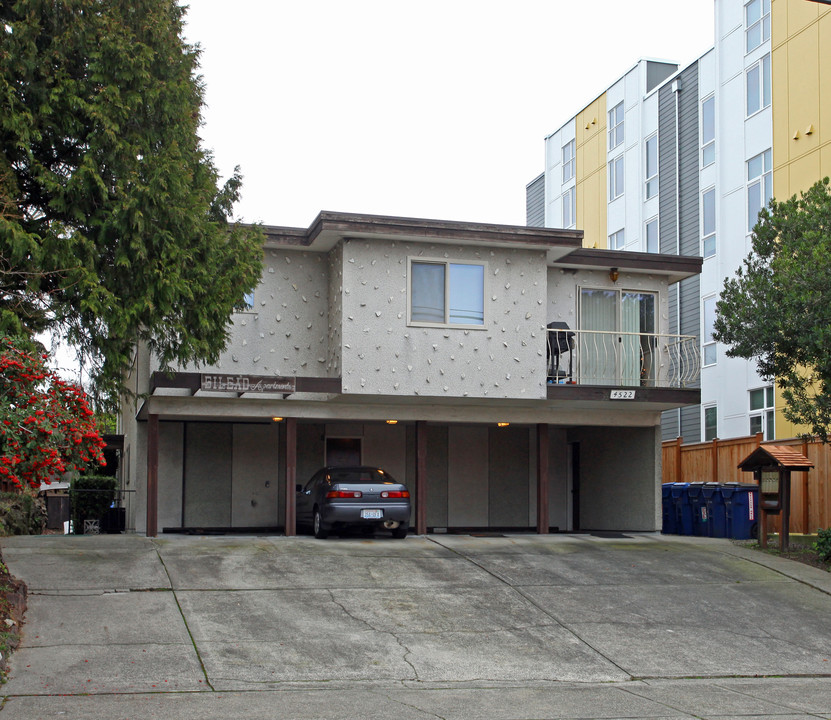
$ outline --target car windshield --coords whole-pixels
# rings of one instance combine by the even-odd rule
[[[331,470],[329,475],[332,483],[355,484],[393,484],[397,482],[391,476],[384,472],[379,470],[368,468],[346,468]]]

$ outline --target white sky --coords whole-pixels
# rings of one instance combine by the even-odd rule
[[[241,220],[306,228],[321,210],[525,225],[525,185],[544,169],[544,139],[643,57],[676,61],[684,66],[704,53],[713,43],[713,0],[601,0],[578,2],[563,0],[418,0],[190,0],[185,37],[202,46],[201,73],[206,86],[203,138],[224,177],[238,164],[244,176],[243,197],[237,209]]]

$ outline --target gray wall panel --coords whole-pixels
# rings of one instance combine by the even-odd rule
[[[526,186],[526,225],[530,227],[544,227],[545,223],[545,175],[543,173]]]
[[[530,441],[530,431],[528,427],[512,426],[505,428],[490,428],[489,435],[488,487],[489,501],[489,525],[496,527],[528,527],[529,509],[529,499],[528,494],[530,470],[529,463]]]
[[[232,437],[232,425],[228,423],[187,423],[185,435],[184,516],[184,527],[231,527]]]

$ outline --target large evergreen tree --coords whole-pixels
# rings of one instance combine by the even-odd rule
[[[733,278],[726,279],[717,305],[714,338],[730,345],[727,355],[757,360],[760,375],[776,380],[786,401],[785,416],[795,424],[806,425],[827,443],[831,426],[831,193],[828,177],[805,192],[784,202],[773,201],[762,212],[753,232],[751,252]]]
[[[60,331],[90,365],[99,393],[118,389],[137,340],[147,341],[162,363],[214,362],[227,340],[230,314],[261,276],[262,230],[232,222],[232,209],[241,186],[238,172],[221,187],[211,155],[199,145],[203,87],[197,73],[199,51],[182,40],[184,10],[173,0],[0,0],[0,331],[32,333],[44,329]]]

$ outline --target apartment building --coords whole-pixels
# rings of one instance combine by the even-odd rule
[[[725,349],[711,338],[715,305],[725,278],[734,274],[751,247],[751,233],[759,211],[771,197],[788,198],[831,172],[831,8],[810,0],[715,0],[714,47],[685,67],[654,60],[641,60],[545,140],[545,171],[527,186],[527,224],[582,229],[586,246],[644,253],[672,253],[703,258],[702,273],[675,285],[669,298],[669,331],[698,337],[701,355],[701,405],[681,407],[663,414],[662,438],[682,437],[688,442],[763,433],[767,440],[792,436],[800,431],[783,418],[783,403],[772,382],[757,375],[755,362],[726,357]]]

